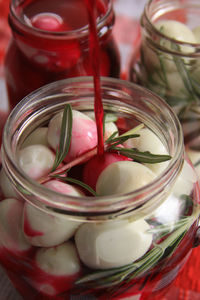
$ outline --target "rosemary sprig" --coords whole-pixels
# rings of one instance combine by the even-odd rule
[[[131,138],[139,137],[140,135],[138,134],[141,129],[144,128],[144,124],[142,123],[128,131],[117,137],[115,136],[119,133],[116,131],[104,142],[108,145],[107,149],[111,148],[113,143],[115,143],[115,146],[119,144],[123,143],[127,140]]]
[[[117,131],[113,132],[110,136],[110,138],[109,136],[105,143],[108,144],[117,136],[118,132],[119,131]]]
[[[97,193],[88,185],[83,182],[78,180],[74,178],[66,177],[68,176],[64,177],[59,175],[52,175],[52,177],[56,178],[62,181],[67,182],[67,181],[75,184],[81,187],[90,192],[93,196],[97,196]]]
[[[108,149],[112,149],[118,145],[123,143],[131,138],[135,138],[141,136],[138,134],[129,134],[131,135],[127,135],[114,138],[110,140],[109,144],[111,144],[106,148]],[[106,142],[107,144],[107,141]]]
[[[160,76],[160,77],[164,83],[167,88],[169,88],[169,85],[165,69],[165,64],[163,60],[162,55],[158,55],[159,62],[161,67],[161,74],[164,76]]]
[[[170,160],[172,156],[168,155],[163,155],[153,154],[148,151],[142,152],[138,151],[137,149],[131,148],[132,149],[117,147],[113,146],[112,149],[113,150],[118,151],[120,154],[124,154],[123,155],[133,159],[134,160],[141,163],[148,163],[150,164],[159,163]]]
[[[72,132],[72,124],[73,122],[72,109],[70,104],[67,104],[64,109],[63,114],[62,120],[61,127],[60,137],[59,146],[56,151],[56,155],[53,167],[52,168],[51,172],[55,171],[56,169],[64,159],[66,156],[69,150],[71,140]]]
[[[193,101],[198,102],[198,98],[193,87],[193,83],[191,79],[190,75],[186,67],[185,66],[184,62],[182,58],[176,57],[174,54],[173,59],[175,64],[178,72],[183,82],[186,89],[191,97],[192,98],[189,98],[188,97],[189,101],[195,102]],[[171,46],[173,50],[179,50],[180,52],[180,46],[176,45],[173,43],[172,42]]]
[[[175,230],[169,235],[168,229],[166,232],[167,238],[159,244],[154,244],[154,247],[149,251],[139,260],[133,263],[119,268],[111,269],[104,271],[97,271],[84,276],[77,281],[76,284],[81,284],[98,287],[107,286],[111,286],[119,283],[126,279],[126,283],[125,284],[134,278],[141,275],[152,268],[163,258],[170,257],[176,249],[180,243],[187,232],[188,228],[193,224],[197,217],[199,213],[198,209],[196,209],[191,216],[185,217],[179,221],[175,225]],[[170,227],[168,223],[168,227]]]

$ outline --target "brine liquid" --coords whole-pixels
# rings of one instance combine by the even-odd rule
[[[19,26],[12,14],[9,19],[14,38],[10,43],[5,60],[5,74],[10,106],[11,109],[25,96],[36,89],[48,83],[62,79],[79,76],[93,75],[93,66],[90,58],[88,40],[88,35],[83,33],[86,29],[88,25],[88,15],[84,0],[61,0],[55,1],[42,0],[38,1],[26,1],[19,3],[16,9],[17,18],[27,26]],[[99,0],[95,1],[97,9],[96,14],[96,21],[105,17],[105,25],[98,34],[100,49],[100,72],[101,76],[119,77],[120,68],[119,59],[119,53],[111,33],[113,18],[112,16],[106,19],[106,15],[108,8],[105,1]]]
[[[82,28],[88,24],[88,16],[87,9],[85,5],[84,0],[63,0],[55,1],[43,0],[38,1],[33,1],[28,5],[23,8],[23,12],[20,17],[24,22],[31,26],[41,29],[52,31],[60,31],[60,30],[64,31],[64,29],[69,30],[74,30]],[[98,5],[99,9],[98,10],[98,17],[102,17],[105,13],[106,8],[102,5]],[[39,23],[40,19],[42,22],[42,17],[47,19],[46,28],[42,28],[39,26],[43,22]],[[97,0],[97,5],[99,2]],[[60,23],[60,28],[58,27]],[[52,25],[55,24],[55,27]]]

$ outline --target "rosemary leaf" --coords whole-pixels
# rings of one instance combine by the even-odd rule
[[[200,160],[199,160],[194,163],[194,167],[196,167],[200,165]]]
[[[175,227],[176,229],[159,244],[154,244],[154,247],[144,255],[137,261],[125,266],[113,269],[102,271],[97,271],[84,276],[77,281],[76,284],[82,284],[91,286],[95,287],[102,286],[114,285],[119,283],[126,279],[128,283],[132,279],[143,274],[147,271],[156,266],[159,261],[164,258],[169,257],[173,254],[184,237],[188,229],[193,223],[199,215],[199,209],[196,209],[196,211],[194,210],[192,215],[184,218],[177,223]],[[167,229],[165,234],[168,235]]]
[[[168,104],[173,107],[174,106],[176,106],[180,104],[182,105],[186,105],[192,101],[190,97],[181,97],[169,95],[167,95],[166,98]]]
[[[153,154],[147,151],[143,152],[141,152],[136,149],[132,149],[116,147],[113,147],[112,150],[116,150],[117,151],[121,154],[128,157],[133,159],[135,161],[143,163],[148,163],[150,164],[159,163],[170,160],[172,156],[168,155],[163,155]]]
[[[160,63],[161,71],[163,75],[163,78],[161,75],[160,77],[163,81],[164,82],[166,87],[169,88],[169,85],[165,69],[165,63],[164,63],[162,55],[158,55],[159,63]]]
[[[182,226],[186,224],[188,221],[188,217],[186,216],[184,217],[182,217],[179,221],[175,223],[167,224],[158,225],[154,228],[149,229],[148,232],[151,233],[156,233],[156,234],[164,232],[167,234],[171,232],[172,230],[177,229]]]
[[[64,177],[57,175],[52,175],[52,177],[60,179],[60,180],[65,182],[67,181],[75,184],[80,186],[86,190],[88,190],[92,195],[97,196],[97,193],[89,186],[83,182],[73,178],[68,177]]]
[[[53,167],[51,171],[52,172],[56,170],[56,169],[64,159],[66,156],[69,150],[71,140],[72,132],[72,126],[73,120],[72,109],[70,104],[67,104],[64,109],[63,114],[61,126],[61,131],[60,136],[59,147],[56,151],[56,155]]]
[[[111,145],[108,146],[108,149],[112,149],[112,148],[117,146],[118,145],[123,143],[129,139],[131,138],[135,138],[141,136],[138,134],[133,134],[131,135],[121,136],[111,139],[110,142]],[[107,144],[107,141],[106,142]]]
[[[116,132],[113,132],[109,138],[104,142],[108,144],[109,143],[110,143],[111,140],[115,137],[116,137],[116,136],[118,133],[118,131],[114,131]]]
[[[173,55],[173,59],[176,66],[178,72],[183,82],[186,89],[191,96],[191,98],[188,98],[189,100],[193,102],[194,101],[198,101],[198,98],[194,90],[191,78],[189,73],[186,67],[185,66],[183,59],[175,56],[176,55]],[[177,50],[180,51],[180,46],[176,45],[173,43],[171,43],[171,46],[173,50]]]
[[[144,124],[142,123],[128,131],[117,137],[116,136],[118,132],[117,131],[112,134],[106,141],[105,143],[108,144],[112,144],[110,143],[118,142],[114,145],[116,146],[118,144],[122,143],[131,138],[139,137],[139,134],[137,134],[144,126]]]
[[[119,136],[121,137],[129,135],[138,133],[143,127],[144,129],[144,124],[142,123],[140,124],[124,133],[121,135]]]

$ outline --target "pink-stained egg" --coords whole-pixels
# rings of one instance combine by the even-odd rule
[[[0,202],[0,233],[1,239],[0,248],[2,248],[6,249],[15,254],[25,255],[32,248],[30,244],[25,238],[23,234],[22,227],[22,219],[24,204],[20,201],[16,199],[12,198],[8,198],[3,200]]]
[[[51,180],[43,184],[45,187],[59,193],[72,196],[76,196],[79,197],[84,196],[83,192],[81,191],[77,188],[72,185],[55,179],[56,180]]]
[[[58,15],[54,13],[40,13],[36,15],[31,19],[31,24],[32,26],[41,30],[50,31],[61,31],[63,28],[63,22],[62,18]]]
[[[73,110],[73,115],[72,136],[69,151],[67,155],[64,160],[66,163],[73,160],[84,153],[92,149],[97,146],[97,132],[96,125],[95,121],[90,118],[86,115],[79,111]],[[61,127],[62,117],[63,113],[59,113],[52,118],[49,124],[48,129],[48,141],[51,147],[55,150],[59,147],[59,143]]]
[[[47,147],[43,145],[35,144],[36,145],[31,145],[24,148],[19,151],[18,159],[19,163],[19,165],[26,174],[31,178],[36,180],[49,173],[53,166],[55,158],[55,154]]]
[[[53,297],[63,292],[65,292],[72,287],[74,282],[80,274],[80,270],[81,270],[79,258],[75,247],[73,243],[69,241],[55,247],[38,249],[36,253],[35,260],[35,271],[33,276],[29,279],[29,283],[40,292],[51,297]]]
[[[29,243],[35,246],[44,247],[49,247],[58,245],[66,241],[72,237],[79,226],[81,222],[70,220],[64,216],[55,216],[42,211],[27,203],[26,203],[24,207],[23,222],[23,231],[26,238]]]

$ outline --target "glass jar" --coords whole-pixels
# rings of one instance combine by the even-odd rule
[[[2,149],[1,191],[2,195],[0,205],[0,261],[14,285],[25,299],[70,299],[94,297],[94,299],[122,299],[129,296],[137,295],[138,299],[155,299],[167,290],[181,269],[197,242],[196,233],[198,228],[199,206],[199,185],[194,169],[184,154],[183,137],[179,121],[169,106],[160,98],[150,91],[131,83],[117,79],[102,77],[101,83],[104,111],[115,116],[116,123],[121,133],[141,123],[154,133],[172,157],[163,170],[148,184],[129,193],[106,196],[71,196],[62,194],[52,190],[32,179],[19,167],[18,155],[29,135],[39,127],[45,127],[51,118],[64,109],[65,105],[70,103],[73,109],[90,114],[94,107],[94,90],[92,77],[80,77],[55,82],[41,88],[27,96],[14,108],[7,120],[4,131]],[[128,226],[140,224],[133,232],[134,248],[142,252],[134,261],[121,263],[121,259],[129,257],[135,250],[129,251],[130,244],[122,232],[129,234]],[[74,222],[77,227],[75,235],[49,246],[60,234],[65,222]],[[27,213],[27,205],[36,217],[36,230],[26,223]],[[43,238],[42,228],[49,228],[45,246],[33,242],[34,237]],[[70,245],[74,252],[70,259],[65,256],[65,251],[59,249]],[[79,230],[86,227],[89,231],[82,235],[82,242],[77,243]],[[71,274],[65,275],[65,264],[72,261]],[[83,243],[86,247],[84,260],[79,251]],[[98,247],[99,257],[95,259],[95,254],[89,251]],[[100,229],[94,237],[95,227]],[[98,268],[99,260],[105,262]],[[113,266],[113,258],[118,265]],[[58,222],[62,225],[58,230]],[[26,235],[22,230],[26,227]],[[90,261],[89,267],[85,260]]]
[[[200,91],[199,87],[200,81],[200,37],[199,30],[200,4],[198,0],[151,0],[147,2],[141,17],[141,28],[142,32],[141,43],[138,53],[134,55],[130,65],[130,81],[136,82],[152,90],[163,98],[173,107],[179,118],[183,127],[185,143],[187,147],[196,151],[200,151],[200,140],[199,131],[200,125],[199,120],[200,104]]]
[[[24,96],[47,83],[66,78],[84,75],[92,75],[92,71],[90,63],[90,57],[88,41],[89,39],[87,12],[84,0],[59,0],[50,4],[48,0],[33,1],[21,1],[13,0],[10,7],[9,22],[12,32],[12,36],[5,60],[5,74],[9,99],[11,108],[13,108]],[[101,59],[100,70],[102,76],[119,77],[120,68],[118,48],[113,38],[112,29],[114,22],[114,12],[111,0],[99,0],[97,3],[97,28],[100,46],[100,55]]]

